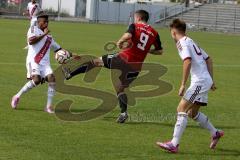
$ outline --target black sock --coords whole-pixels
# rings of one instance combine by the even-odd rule
[[[72,76],[72,77],[79,74],[88,72],[90,70],[94,68],[95,66],[93,62],[94,61],[91,61],[87,62],[83,64],[75,70],[69,74]]]
[[[128,99],[126,94],[124,93],[120,93],[119,95],[118,93],[118,98],[121,111],[121,113],[127,112],[127,105]]]

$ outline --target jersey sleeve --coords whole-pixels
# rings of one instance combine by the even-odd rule
[[[154,43],[155,50],[162,50],[162,48],[163,50],[162,45],[159,34],[157,34],[156,39]]]
[[[205,61],[206,60],[209,58],[209,55],[202,49],[201,48],[201,52]]]
[[[56,52],[62,49],[59,44],[54,41],[54,40],[53,38],[51,47],[54,51],[55,52]]]
[[[28,41],[29,41],[34,38],[36,38],[37,34],[36,32],[38,31],[36,30],[35,26],[31,26],[28,31],[27,37]]]
[[[135,31],[135,26],[136,25],[133,24],[129,25],[129,26],[126,32],[127,33],[129,33],[133,35]]]
[[[181,58],[183,61],[187,59],[192,59],[192,57],[190,49],[188,45],[184,43],[178,43],[177,46],[179,50],[179,54]]]

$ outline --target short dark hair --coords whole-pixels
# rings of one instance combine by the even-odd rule
[[[44,19],[48,20],[49,16],[45,14],[41,14],[43,15],[39,15],[37,18],[37,19],[42,18],[46,18]]]
[[[149,13],[147,11],[143,10],[138,10],[134,13],[137,14],[141,17],[141,18],[143,21],[148,22],[149,18]]]
[[[186,31],[186,23],[182,20],[178,19],[174,19],[170,25],[170,28],[172,28],[176,29],[181,32],[185,33]]]

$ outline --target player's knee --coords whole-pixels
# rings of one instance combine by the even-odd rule
[[[115,87],[116,89],[117,94],[124,92],[125,88],[123,85],[118,85]]]
[[[184,99],[182,99],[179,104],[177,110],[177,112],[180,112],[189,113],[187,112],[193,109],[193,107],[192,103],[189,102]]]
[[[194,105],[193,107],[188,110],[188,112],[187,112],[189,117],[193,119],[196,117],[197,117],[197,116],[199,112],[199,107],[201,106],[198,106]]]
[[[196,117],[197,114],[198,113],[193,110],[190,110],[187,112],[188,116],[189,117],[193,119],[195,117]]]
[[[101,58],[97,58],[97,59],[92,60],[94,66],[98,67],[102,67],[104,65],[102,59]]]
[[[180,113],[178,112],[183,112],[187,113],[187,110],[185,106],[180,104],[179,105],[177,108],[177,112]]]
[[[55,81],[55,76],[52,74],[48,75],[46,78],[47,82],[55,82],[56,80]]]
[[[33,76],[32,79],[35,84],[35,85],[39,85],[40,84],[42,79],[41,78],[39,75],[35,75],[37,76]]]
[[[180,107],[177,108],[177,113],[181,112],[185,112],[185,110],[184,110]]]

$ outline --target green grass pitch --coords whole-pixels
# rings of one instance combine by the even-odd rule
[[[165,65],[169,71],[161,78],[171,83],[174,87],[173,91],[163,96],[145,99],[138,99],[137,104],[129,109],[130,121],[123,125],[116,124],[115,120],[119,112],[118,108],[100,118],[86,122],[68,122],[59,120],[55,116],[42,112],[46,102],[46,95],[47,89],[46,85],[39,86],[28,93],[22,96],[18,111],[10,108],[10,98],[26,83],[26,72],[25,65],[26,51],[22,49],[26,44],[26,34],[29,22],[20,20],[6,20],[0,19],[0,89],[1,93],[0,104],[0,159],[13,159],[24,160],[29,159],[40,160],[83,160],[159,160],[194,159],[205,160],[227,160],[240,159],[240,145],[239,141],[240,125],[240,104],[239,100],[240,92],[240,54],[239,35],[233,35],[196,32],[190,32],[189,36],[199,43],[211,56],[214,61],[215,81],[218,88],[215,92],[209,92],[209,106],[201,109],[207,114],[215,126],[225,131],[225,136],[220,142],[215,151],[209,150],[210,136],[208,131],[201,129],[194,121],[189,121],[188,126],[182,138],[180,146],[180,153],[175,155],[167,153],[159,149],[154,143],[158,140],[167,140],[171,138],[175,121],[176,108],[180,99],[177,94],[181,78],[181,62],[174,44],[167,29],[158,29],[165,52],[163,56],[157,56],[149,55],[145,62],[153,62]],[[125,25],[109,25],[50,22],[49,27],[56,41],[64,48],[80,54],[90,54],[96,56],[104,54],[103,46],[108,41],[117,40],[126,29]],[[74,78],[69,83],[76,85],[84,85],[111,93],[115,93],[110,83],[110,72],[103,68],[96,82],[89,84],[84,84],[81,76]],[[65,95],[57,92],[54,102],[56,103],[63,99],[71,99],[75,101],[72,107],[75,111],[82,111],[94,107],[101,101],[80,96]],[[53,69],[58,66],[52,55]]]

